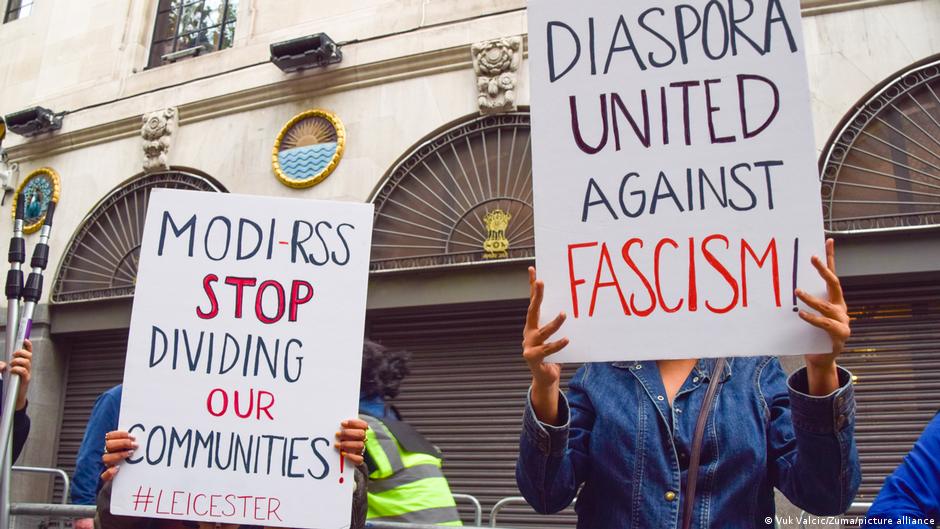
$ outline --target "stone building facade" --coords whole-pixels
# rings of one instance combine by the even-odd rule
[[[525,269],[532,256],[531,226],[526,221],[529,92],[524,0],[360,0],[353,2],[290,0],[239,0],[195,2],[203,11],[188,11],[191,3],[165,0],[4,0],[7,21],[0,26],[0,113],[6,115],[38,106],[63,114],[60,129],[28,138],[9,132],[2,145],[9,157],[0,172],[19,166],[14,187],[39,168],[53,168],[61,183],[45,297],[37,318],[35,378],[30,387],[33,434],[20,464],[70,469],[89,408],[98,392],[120,381],[135,269],[133,224],[117,220],[143,188],[174,185],[242,194],[375,202],[383,207],[375,219],[391,233],[377,234],[369,299],[369,332],[386,342],[414,349],[415,374],[402,396],[401,408],[450,456],[447,468],[456,491],[479,497],[488,510],[498,498],[515,495],[511,474],[514,441],[487,423],[487,415],[514,428],[526,377],[517,356],[519,318],[527,292]],[[879,202],[917,202],[898,225],[864,224],[836,227],[840,272],[857,297],[862,338],[856,350],[860,389],[872,379],[871,397],[863,397],[860,433],[866,443],[866,499],[939,402],[932,396],[896,393],[897,384],[940,389],[940,341],[917,330],[940,320],[940,234],[937,230],[940,195],[926,187],[917,200],[864,199]],[[921,109],[877,98],[908,85],[939,87],[940,4],[934,0],[802,0],[816,140],[822,169],[847,171],[841,161],[861,133],[892,105],[938,119],[940,100],[918,99]],[[487,257],[482,249],[486,234],[469,236],[462,249],[429,233],[418,201],[410,204],[415,232],[401,234],[392,203],[407,203],[409,185],[433,186],[431,179],[470,165],[481,171],[502,171],[523,183],[506,198],[481,192],[458,210],[428,221],[453,228],[494,204],[519,204],[518,231],[509,222],[509,247]],[[308,188],[285,186],[272,169],[272,149],[287,121],[308,109],[325,109],[342,121],[345,137],[343,156],[327,178]],[[288,74],[271,62],[271,44],[325,32],[341,51],[341,61]],[[907,137],[924,148],[889,166],[866,169],[898,176],[898,165],[940,178],[940,144]],[[48,501],[59,489],[45,478],[16,475],[14,491],[19,500]],[[448,358],[464,373],[485,363],[484,374],[441,381],[438,377]],[[81,287],[89,258],[103,268],[100,288]],[[109,237],[115,254],[90,258],[93,238]],[[505,382],[506,389],[466,390],[485,375]],[[504,525],[534,520],[525,508],[505,510]],[[458,412],[463,398],[473,399],[480,414]],[[427,191],[434,196],[455,192],[448,184]],[[0,240],[10,235],[13,224],[0,221]],[[898,320],[898,327],[878,328],[886,318]],[[900,402],[896,408],[876,408],[884,400]],[[20,527],[34,527],[42,521],[23,518]],[[936,143],[940,128],[924,131]],[[882,434],[898,436],[885,447]],[[444,429],[445,415],[456,422]]]

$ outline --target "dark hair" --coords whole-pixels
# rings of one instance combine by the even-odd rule
[[[361,392],[363,396],[368,397],[380,396],[384,399],[392,399],[398,395],[402,381],[410,373],[408,363],[410,359],[410,354],[404,351],[393,351],[376,342],[364,340],[361,375]]]

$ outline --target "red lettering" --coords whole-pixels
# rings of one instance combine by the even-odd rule
[[[746,240],[742,239],[740,256],[741,264],[741,279],[742,307],[748,307],[747,274],[746,255],[750,254],[760,270],[769,256],[771,258],[773,287],[776,306],[781,307],[778,256],[776,246],[775,238],[772,238],[763,255],[759,258]]]
[[[210,496],[210,517],[218,517],[224,515],[220,511],[215,508],[217,507],[216,500],[221,499],[222,495],[214,494]],[[235,513],[233,509],[233,513],[225,516],[230,516]]]
[[[600,288],[615,287],[618,295],[625,315],[630,315],[630,311],[627,302],[621,289],[612,265],[608,249],[606,243],[602,243],[600,256],[598,261],[598,265],[593,288],[591,301],[589,309],[589,316],[593,316],[598,292]],[[608,282],[601,282],[601,275],[605,264],[611,276],[612,280]]]
[[[272,516],[279,521],[283,521],[277,513],[277,510],[280,506],[280,502],[278,498],[273,498],[268,498],[268,509],[267,520],[273,520]]]
[[[272,414],[268,411],[274,404],[275,399],[273,394],[267,391],[259,390],[258,394],[257,407],[257,419],[260,420],[262,411],[270,420],[274,420]],[[269,401],[265,403],[262,402],[262,397],[268,396]]]
[[[169,511],[161,511],[160,508],[162,497],[163,490],[161,489],[158,493],[157,497],[156,506],[156,511],[154,511],[158,514],[171,514],[171,512]]]
[[[285,291],[279,282],[272,280],[265,280],[258,288],[258,292],[256,298],[255,309],[258,320],[266,324],[270,324],[275,323],[281,319],[285,311]],[[277,311],[275,317],[269,317],[264,314],[262,302],[264,291],[269,287],[274,287],[277,294]]]
[[[680,298],[677,304],[673,307],[669,307],[664,300],[661,288],[660,277],[660,265],[661,251],[664,245],[668,244],[675,248],[679,246],[673,239],[665,238],[658,242],[654,251],[654,273],[656,293],[659,305],[666,313],[673,313],[678,311],[683,305],[684,299]],[[691,279],[694,285],[694,275]]]
[[[577,292],[577,286],[586,283],[586,280],[582,279],[575,279],[573,261],[573,250],[575,249],[592,247],[597,246],[598,242],[592,242],[588,243],[570,244],[569,243],[567,252],[568,258],[569,279],[572,299],[573,314],[575,318],[579,318],[579,308]]]
[[[642,272],[638,268],[628,253],[631,246],[638,243],[641,249],[643,247],[643,243],[641,239],[637,238],[632,238],[625,243],[622,248],[622,256],[624,260],[628,265],[640,278],[650,297],[650,304],[648,308],[644,310],[638,309],[635,304],[635,294],[631,294],[630,299],[630,306],[634,314],[640,317],[646,317],[656,309],[656,297],[649,282]],[[658,285],[658,277],[656,281]]]
[[[702,242],[701,249],[708,263],[722,276],[732,289],[733,295],[731,302],[724,307],[714,307],[706,300],[705,304],[708,309],[716,313],[726,313],[736,306],[739,295],[738,285],[735,279],[719,260],[708,250],[707,246],[709,242],[716,239],[724,242],[726,250],[730,248],[730,241],[723,235],[717,234],[706,237]]]
[[[255,278],[247,278],[230,276],[225,278],[225,284],[236,286],[236,292],[235,309],[234,318],[242,318],[243,294],[243,290],[244,286],[253,286],[257,283]]]
[[[181,516],[186,514],[185,510],[178,513],[176,509],[178,501],[178,495],[185,493],[182,491],[173,491],[172,496],[171,509],[171,513],[175,515]]]
[[[230,517],[235,515],[236,511],[236,507],[232,499],[236,497],[231,494],[227,494],[224,498],[226,502],[231,508],[231,512],[223,512],[222,515],[224,517]]]
[[[246,418],[250,417],[253,409],[254,399],[254,393],[253,389],[249,389],[249,404],[248,409],[243,415],[240,411],[239,406],[239,391],[234,391],[234,410],[236,415],[240,418]]]
[[[199,516],[206,516],[209,512],[209,508],[201,513],[198,509],[197,503],[200,497],[206,498],[206,494],[199,493],[194,496],[192,503],[192,509],[195,514]]]
[[[694,237],[689,237],[689,275],[688,298],[688,308],[689,312],[693,312],[697,311],[697,293],[696,274],[695,251]]]
[[[207,408],[210,414],[214,416],[218,417],[222,416],[226,412],[228,404],[228,395],[222,388],[216,388],[211,390],[207,398]],[[217,392],[221,394],[223,399],[222,408],[217,414],[214,410],[213,401],[213,397]]]
[[[259,516],[259,512],[263,512],[263,506],[262,501],[266,498],[262,497],[256,497],[252,499],[254,504],[253,515],[254,520],[265,520],[266,518],[262,516]]]
[[[211,285],[214,282],[218,281],[218,276],[214,274],[209,274],[204,277],[203,283],[203,287],[210,302],[210,308],[208,312],[204,312],[201,308],[197,306],[196,309],[197,316],[202,319],[212,319],[218,315],[219,310],[217,298]]]
[[[313,297],[313,289],[309,282],[298,280],[294,280],[291,289],[291,297],[289,313],[289,321],[293,322],[297,320],[297,314],[299,305],[306,303]],[[300,294],[300,286],[306,287],[306,292],[302,297]]]

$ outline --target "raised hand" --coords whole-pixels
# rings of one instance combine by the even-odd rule
[[[832,345],[831,352],[820,354],[805,354],[811,393],[815,395],[827,395],[839,387],[836,366],[836,359],[841,353],[851,333],[849,316],[840,281],[836,274],[833,239],[827,239],[826,244],[826,264],[817,256],[812,256],[812,263],[827,285],[827,300],[813,296],[800,289],[796,289],[796,294],[805,304],[819,312],[818,314],[801,310],[798,315],[805,321],[827,332],[830,337]]]
[[[523,335],[523,357],[533,375],[532,392],[531,398],[534,410],[541,421],[551,424],[557,423],[558,394],[560,385],[561,366],[557,364],[544,361],[548,356],[564,348],[569,343],[567,337],[552,341],[548,341],[560,328],[567,316],[562,312],[546,325],[539,327],[540,309],[544,293],[544,283],[536,278],[535,267],[529,267],[530,300]]]

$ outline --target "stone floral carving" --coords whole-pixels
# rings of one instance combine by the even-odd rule
[[[481,114],[487,114],[512,111],[516,109],[516,73],[522,60],[522,37],[510,37],[481,42],[471,45],[471,51],[474,70],[477,75],[477,85],[479,93],[478,104]]]
[[[168,108],[145,114],[141,131],[143,142],[143,151],[144,155],[143,168],[146,172],[164,170],[169,168],[167,157],[171,144],[172,136],[177,126],[178,120],[178,113],[176,108]]]

